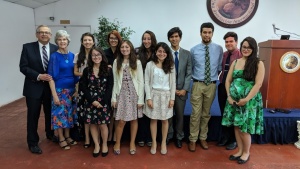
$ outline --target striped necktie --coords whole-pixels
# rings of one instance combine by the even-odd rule
[[[46,71],[47,70],[48,62],[48,58],[46,48],[46,46],[41,47],[43,48],[42,52],[43,56],[43,62],[44,70]]]

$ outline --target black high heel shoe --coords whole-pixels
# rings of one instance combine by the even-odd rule
[[[108,155],[108,151],[106,152],[102,152],[101,156],[102,154],[102,157],[106,157]]]
[[[241,156],[237,156],[231,155],[229,156],[229,160],[233,161],[238,160],[239,160]]]
[[[243,164],[247,162],[249,160],[250,156],[250,154],[246,160],[242,160],[240,157],[237,162],[239,164]]]
[[[95,157],[95,158],[99,156],[100,154],[100,148],[98,153],[93,153],[93,157]]]
[[[84,144],[83,147],[87,149],[88,148],[92,145],[90,144]]]

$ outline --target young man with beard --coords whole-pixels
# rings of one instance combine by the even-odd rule
[[[206,141],[207,137],[208,129],[208,123],[211,116],[210,113],[210,109],[215,96],[216,90],[216,82],[218,79],[218,72],[222,70],[222,65],[221,67],[222,60],[223,50],[221,46],[211,41],[214,31],[214,27],[212,23],[208,22],[202,24],[200,30],[200,35],[202,39],[201,43],[195,46],[190,50],[192,57],[192,75],[193,83],[190,101],[192,106],[192,113],[190,117],[190,134],[189,138],[190,142],[188,147],[190,152],[194,152],[196,149],[196,142],[199,137],[200,141],[200,144],[202,148],[206,150],[208,149],[208,145]]]

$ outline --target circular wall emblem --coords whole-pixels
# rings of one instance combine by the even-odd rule
[[[280,62],[280,66],[283,71],[287,73],[293,73],[297,71],[300,67],[300,56],[297,52],[293,51],[291,51],[286,53],[281,57]]]
[[[213,20],[215,22],[219,25],[226,28],[234,28],[239,27],[243,25],[249,21],[254,15],[258,7],[259,0],[207,0],[207,9],[210,16]]]

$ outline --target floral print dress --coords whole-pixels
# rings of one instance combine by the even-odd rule
[[[97,77],[92,73],[88,72],[88,69],[85,69],[83,75],[80,80],[80,85],[81,89],[83,92],[86,99],[84,103],[83,119],[85,123],[90,124],[107,124],[110,122],[109,103],[108,105],[110,99],[108,95],[109,89],[111,85],[111,77],[107,76],[101,76]],[[92,102],[97,101],[103,106],[102,108],[98,108],[94,106],[93,106]]]
[[[243,132],[251,134],[258,134],[260,135],[264,133],[263,124],[263,107],[262,96],[260,92],[259,92],[243,106],[239,107],[240,106],[234,106],[228,103],[228,100],[226,103],[222,120],[222,125],[227,126],[238,126],[241,130]],[[253,87],[255,83],[254,81],[248,81],[243,78],[243,70],[233,70],[233,81],[230,86],[230,94],[233,100],[239,101],[238,100],[246,97],[249,93]]]

